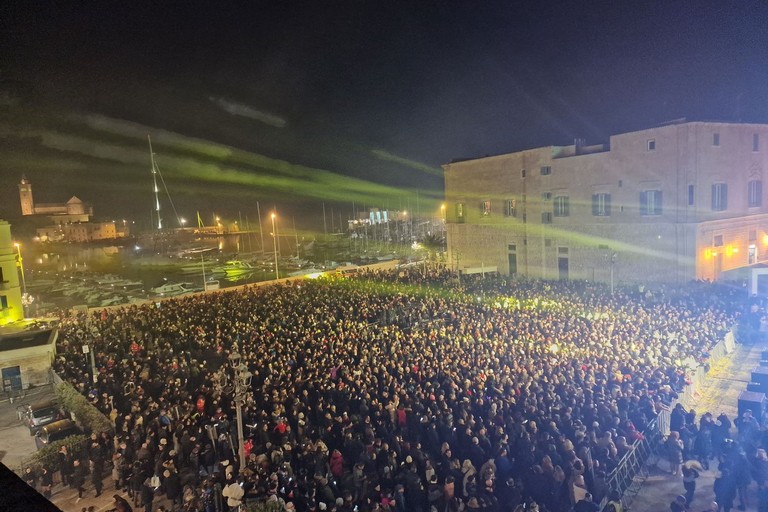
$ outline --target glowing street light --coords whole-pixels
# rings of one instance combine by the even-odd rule
[[[24,317],[26,318],[26,315],[24,303],[26,299],[27,293],[25,280],[25,276],[23,264],[23,260],[20,249],[21,244],[17,242],[13,246],[17,249],[18,261],[18,265],[20,270],[22,281],[22,289],[23,293],[22,302],[22,312]]]
[[[275,268],[275,272],[276,280],[279,279],[278,261],[277,242],[277,235],[275,221],[276,223],[276,213],[273,212],[271,215],[272,224],[273,244],[274,248]]]
[[[183,217],[179,219],[180,224],[182,228],[186,226],[187,220]]]

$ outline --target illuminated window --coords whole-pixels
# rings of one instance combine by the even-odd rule
[[[610,216],[611,214],[610,203],[611,205],[611,194],[607,193],[598,193],[592,195],[592,216]]]
[[[713,133],[713,140],[712,145],[715,146],[719,146],[720,144],[720,134],[718,133]]]
[[[489,200],[484,200],[486,201],[482,201],[480,207],[482,216],[490,216],[491,210],[491,201]]]
[[[654,216],[662,214],[662,190],[647,190],[640,193],[640,214],[644,216]]]
[[[569,216],[569,196],[556,196],[554,199],[553,208],[555,217],[565,217]]]
[[[712,185],[712,211],[723,211],[727,209],[727,184],[723,183],[716,183]]]
[[[465,204],[463,203],[456,203],[456,214],[457,222],[461,223],[465,222]]]
[[[762,180],[752,180],[748,182],[748,207],[753,208],[762,206]]]
[[[508,199],[505,203],[505,216],[508,217],[516,217],[516,200],[514,199]]]
[[[656,147],[656,143],[655,139],[648,139],[647,142],[647,151],[655,151]]]
[[[551,166],[542,166],[540,170],[541,175],[550,175],[552,171]]]

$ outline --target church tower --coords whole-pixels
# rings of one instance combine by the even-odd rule
[[[26,216],[35,214],[34,203],[32,192],[32,186],[28,179],[23,175],[19,185],[20,202],[22,215]]]

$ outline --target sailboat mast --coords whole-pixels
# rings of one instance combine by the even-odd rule
[[[157,171],[155,162],[154,157],[154,153],[152,149],[151,139],[148,133],[148,140],[151,159],[152,173],[154,190],[155,200],[155,209],[157,220],[157,229],[162,231],[162,220],[160,215],[159,190],[157,182]]]

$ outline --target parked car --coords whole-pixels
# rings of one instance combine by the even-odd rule
[[[70,436],[81,434],[82,430],[78,427],[76,423],[70,419],[63,419],[47,424],[39,429],[35,436],[35,442],[38,450],[46,446],[52,442],[60,440]]]
[[[30,430],[30,435],[36,434],[40,428],[55,421],[67,418],[69,417],[58,404],[55,400],[50,399],[29,405],[25,413],[27,424]]]

